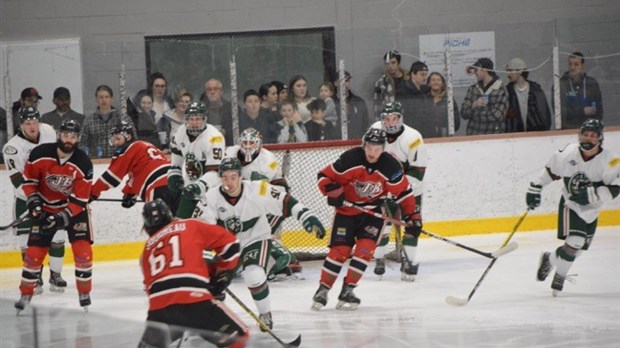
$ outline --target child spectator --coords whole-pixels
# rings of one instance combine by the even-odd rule
[[[335,127],[337,122],[338,117],[336,109],[336,105],[334,100],[335,94],[335,86],[330,82],[325,82],[320,85],[319,92],[319,97],[324,101],[326,105],[325,114],[325,120],[331,122]]]
[[[311,114],[311,119],[305,123],[306,130],[308,134],[308,140],[311,141],[336,140],[337,130],[333,124],[326,120],[326,103],[321,99],[316,99],[308,104],[308,108]]]
[[[282,127],[278,139],[278,143],[308,142],[308,138],[306,130],[300,114],[299,114],[295,103],[291,101],[287,100],[281,103],[280,108],[280,112],[282,119],[277,123]]]

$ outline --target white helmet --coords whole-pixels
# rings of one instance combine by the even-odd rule
[[[240,138],[240,151],[244,156],[244,162],[249,163],[253,161],[253,157],[259,153],[262,147],[262,137],[259,131],[253,128],[247,128],[241,133]]]

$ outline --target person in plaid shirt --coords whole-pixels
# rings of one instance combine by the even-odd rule
[[[115,149],[109,142],[111,129],[117,124],[124,121],[131,125],[135,130],[132,120],[126,116],[121,116],[117,109],[112,106],[113,96],[113,91],[108,85],[99,85],[96,90],[97,109],[93,114],[86,117],[82,125],[82,131],[80,141],[80,147],[88,154],[90,158],[111,158]]]
[[[462,105],[461,115],[463,119],[468,120],[466,131],[466,135],[483,134],[505,133],[505,117],[508,106],[508,94],[500,79],[494,71],[494,66],[492,60],[488,58],[479,58],[474,65],[468,67],[468,73],[475,74],[477,82],[469,87]]]

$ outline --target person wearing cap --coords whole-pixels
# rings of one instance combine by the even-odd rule
[[[378,117],[382,111],[384,101],[387,102],[401,101],[403,97],[407,95],[407,82],[410,78],[408,73],[405,70],[401,68],[401,54],[395,50],[389,50],[383,57],[385,68],[383,75],[374,83],[374,93],[373,97],[374,103],[374,117]]]
[[[506,115],[506,132],[542,131],[549,130],[551,122],[550,110],[544,92],[539,84],[528,79],[529,74],[526,63],[520,58],[517,57],[510,60],[506,66],[509,83],[505,86],[508,93],[508,107]]]
[[[344,71],[344,75],[345,79],[343,84],[344,88],[344,94],[346,97],[347,122],[348,139],[361,139],[368,129],[371,124],[367,105],[366,101],[361,97],[353,93],[350,88],[352,76],[348,71]],[[340,135],[341,129],[340,108],[340,94],[337,89],[340,87],[339,73],[334,82],[336,90],[334,97],[337,112],[339,116],[337,122],[337,128]]]
[[[487,58],[480,58],[473,65],[468,67],[468,71],[476,76],[477,82],[469,87],[461,108],[461,117],[468,121],[466,129],[466,135],[485,134],[505,133],[506,112],[508,105],[508,94],[494,70],[494,65],[491,59]]]
[[[429,85],[427,85],[428,67],[424,62],[416,61],[411,66],[409,74],[411,79],[407,82],[408,94],[402,101],[404,110],[403,121],[405,124],[414,128],[421,133],[424,138],[432,137],[435,133],[435,123],[433,119],[432,108],[433,108]]]
[[[585,69],[585,59],[583,53],[579,52],[573,52],[568,58],[568,71],[564,73],[560,80],[560,95],[562,124],[562,129],[578,129],[584,121],[591,118],[601,120],[603,119],[603,104],[601,91],[598,83],[596,79],[586,74]]]
[[[39,101],[42,99],[37,89],[33,87],[28,87],[22,90],[19,100],[13,103],[12,107],[13,123],[13,133],[16,134],[20,129],[20,120],[18,112],[23,107],[32,107],[36,109],[38,108]]]
[[[54,90],[52,102],[56,105],[56,109],[42,115],[41,122],[49,124],[57,131],[64,120],[74,120],[80,125],[83,123],[85,116],[71,109],[71,98],[70,91],[65,87],[59,87]]]

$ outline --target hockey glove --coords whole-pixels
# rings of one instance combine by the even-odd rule
[[[27,202],[27,207],[29,211],[30,216],[34,219],[38,221],[41,221],[45,219],[45,215],[43,209],[43,203],[39,195],[35,194],[28,197]]]
[[[194,200],[199,199],[200,196],[206,193],[207,189],[207,184],[204,182],[199,180],[186,186],[182,189],[182,194],[183,198],[190,200]]]
[[[89,197],[89,201],[87,202],[92,203],[94,201],[96,201],[99,197],[92,195]]]
[[[168,177],[168,187],[172,192],[176,193],[180,191],[183,188],[184,184],[183,176],[179,173],[180,174],[169,174]]]
[[[541,195],[542,187],[541,185],[537,185],[533,183],[530,183],[530,186],[527,193],[526,194],[526,203],[529,209],[533,210],[539,206],[540,206],[541,200]]]
[[[63,228],[69,224],[69,215],[66,211],[63,211],[47,216],[44,221],[42,225],[42,234],[53,234],[59,229]]]
[[[269,178],[266,176],[258,172],[254,171],[252,171],[250,179],[253,181],[257,181],[261,180],[265,181],[269,181]]]
[[[327,198],[328,205],[333,206],[337,208],[343,206],[344,202],[344,189],[340,184],[335,182],[331,182],[325,186]]]
[[[212,295],[216,296],[222,293],[230,284],[233,278],[230,272],[226,271],[219,274],[211,278],[210,282],[207,286],[207,288]]]
[[[307,210],[301,214],[301,218],[302,224],[305,230],[310,233],[315,233],[318,239],[324,239],[326,232],[324,227],[316,216],[311,213],[311,212]]]
[[[415,214],[412,216],[408,216],[410,217],[405,218],[406,225],[405,226],[405,234],[411,235],[412,236],[418,239],[420,235],[423,227],[419,214]]]
[[[588,186],[583,186],[578,189],[577,193],[570,196],[569,199],[581,205],[586,205],[591,204],[596,202],[600,199],[596,191],[595,187],[591,185],[586,185]]]
[[[121,202],[122,207],[126,208],[130,208],[134,206],[136,204],[137,200],[137,196],[135,195],[124,195],[122,199],[122,204]]]

